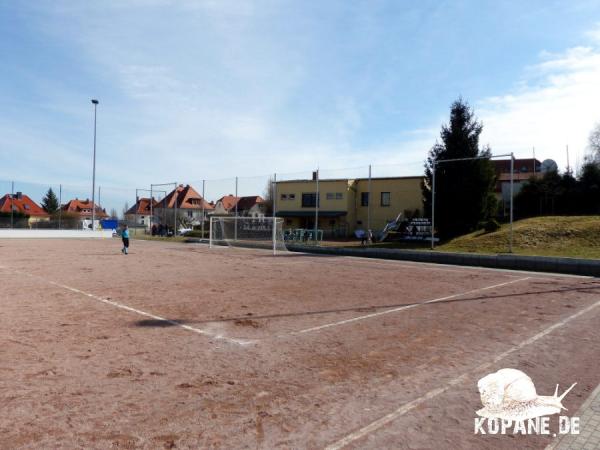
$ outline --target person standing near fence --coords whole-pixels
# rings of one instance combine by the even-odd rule
[[[122,251],[123,254],[128,254],[129,242],[129,232],[127,224],[123,224],[121,237],[122,237],[123,246]]]

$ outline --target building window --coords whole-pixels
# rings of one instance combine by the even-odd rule
[[[144,220],[142,217],[141,224],[144,225]]]
[[[326,199],[329,200],[333,200],[335,198],[335,194],[333,193],[327,193],[326,195]]]
[[[391,197],[390,192],[381,192],[381,206],[385,207],[390,206],[390,201]]]
[[[193,217],[193,211],[188,211],[188,217],[191,218]]]
[[[336,193],[335,196],[336,200],[342,200],[343,198],[343,193]]]
[[[282,199],[280,200],[287,200],[288,196],[287,194],[281,194],[280,198]]]
[[[317,201],[316,202],[317,197],[316,193],[303,193],[302,196],[302,207],[316,207]]]
[[[369,204],[369,192],[362,192],[361,195],[361,206],[368,206]]]
[[[288,194],[288,199],[291,200],[295,200],[295,194]]]

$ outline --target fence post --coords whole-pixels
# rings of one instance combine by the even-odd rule
[[[371,182],[372,178],[372,167],[373,166],[369,165],[368,177],[368,189],[367,210],[367,233],[369,233],[371,229],[371,203],[372,199],[371,190],[372,186]],[[361,201],[362,203],[362,198]]]
[[[276,200],[276,172],[273,177],[273,183],[271,191],[272,191],[272,229],[273,251],[273,255],[276,255],[276,236],[277,238],[276,231],[276,208],[275,204]]]
[[[173,236],[176,237],[177,235],[177,212],[178,192],[178,184],[179,183],[175,182],[175,188],[174,193],[175,199],[174,206],[174,227]]]
[[[204,238],[204,228],[206,215],[205,214],[205,201],[206,203],[205,196],[205,180],[202,180],[202,218],[201,227],[202,241]]]
[[[431,224],[431,248],[433,251],[434,247],[434,239],[435,217],[435,191],[436,169],[436,161],[433,161],[433,165],[432,178],[433,178],[432,185],[432,194],[431,217],[432,217]]]
[[[62,211],[62,184],[60,184],[59,187],[59,217],[58,228],[60,231],[61,227]]]
[[[12,230],[14,227],[14,181],[12,181],[11,184],[11,228]]]
[[[509,249],[509,253],[513,253],[513,192],[514,170],[514,153],[511,152],[511,163],[510,167],[511,167],[510,190],[510,232]],[[534,163],[535,166],[535,160]]]
[[[318,242],[318,229],[319,207],[319,169],[317,169],[316,172],[316,188],[315,209],[315,215],[314,236],[315,244],[319,243]]]
[[[235,209],[234,230],[234,241],[237,241],[238,227],[237,216],[238,218],[238,178],[236,175],[235,180]]]

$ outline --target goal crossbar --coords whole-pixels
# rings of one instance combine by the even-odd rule
[[[273,254],[277,254],[277,252],[286,250],[284,242],[283,229],[283,218],[263,217],[217,216],[211,216],[209,226],[209,248],[213,248],[216,245],[223,245],[234,247],[267,248],[272,249]]]

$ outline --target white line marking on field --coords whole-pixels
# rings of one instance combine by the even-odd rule
[[[540,339],[571,321],[600,305],[600,301],[597,302],[570,316],[552,325],[528,339],[498,355],[491,361],[481,364],[471,371],[463,374],[447,382],[445,386],[431,390],[422,396],[408,403],[403,405],[399,408],[364,427],[327,446],[324,450],[338,450],[384,426],[413,409],[424,402],[445,392],[452,387],[466,380],[476,372],[483,371],[511,354]]]
[[[382,311],[335,322],[313,327],[290,333],[292,335],[297,335],[317,331],[328,328],[342,325],[371,318],[380,316],[405,310],[418,307],[424,305],[439,302],[466,295],[486,290],[492,289],[527,280],[532,277],[525,277],[514,280],[468,291],[430,300],[420,303],[416,303]]]
[[[164,318],[160,316],[137,309],[118,302],[114,301],[83,291],[79,289],[46,279],[42,277],[15,270],[9,269],[1,265],[0,268],[13,272],[13,273],[39,279],[53,285],[87,297],[100,302],[128,311],[182,328],[189,331],[209,337],[213,339],[221,340],[245,346],[256,342],[252,340],[246,340],[233,338],[221,335],[216,335],[201,329],[180,323],[176,321]]]

